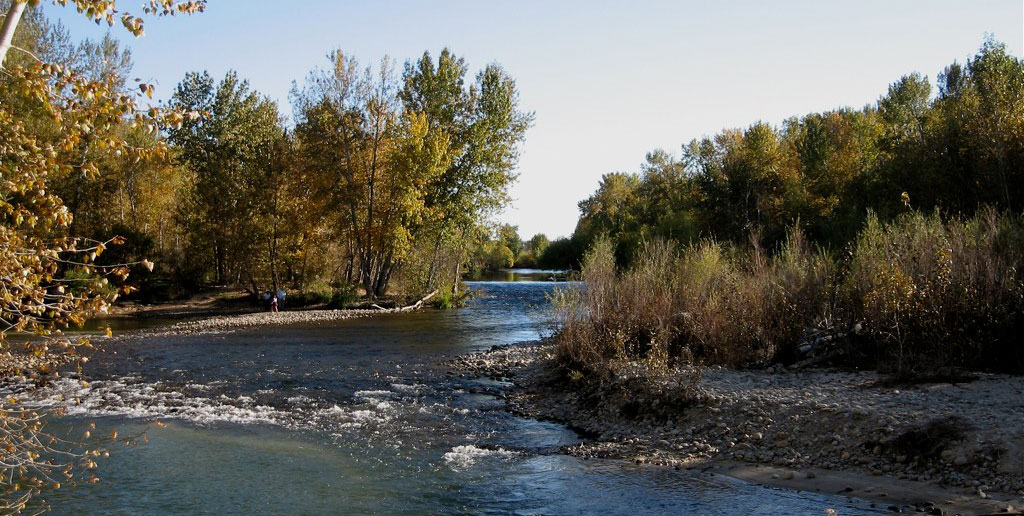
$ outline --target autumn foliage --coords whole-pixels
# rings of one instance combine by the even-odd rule
[[[132,288],[125,283],[133,265],[153,267],[149,261],[103,265],[98,262],[107,249],[124,243],[124,238],[115,234],[101,239],[86,238],[71,231],[76,217],[52,185],[68,177],[97,178],[103,158],[114,156],[139,161],[161,156],[167,150],[163,145],[137,146],[124,134],[132,130],[154,133],[160,126],[180,124],[186,114],[140,107],[137,98],[120,89],[115,78],[90,76],[71,66],[40,60],[34,52],[12,44],[16,57],[0,55],[0,206],[0,274],[3,278],[0,305],[0,345],[14,346],[9,337],[14,334],[27,334],[28,353],[46,364],[46,356],[77,360],[77,348],[90,345],[88,339],[67,337],[62,331],[71,325],[80,325],[88,315],[104,311],[120,292],[102,287],[116,280],[124,293]],[[95,478],[89,471],[102,451],[85,442],[78,447],[45,432],[43,416],[14,397],[0,401],[0,512],[18,513],[26,508],[34,496],[47,489]],[[143,20],[119,11],[113,1],[77,0],[74,5],[86,16],[113,24],[116,17],[133,33],[141,33]],[[153,0],[146,5],[146,13],[161,14],[202,10],[202,2],[177,3]],[[21,15],[18,2],[5,4],[11,31],[16,25],[13,15]],[[69,271],[82,271],[88,281],[71,286]],[[150,93],[148,85],[140,85],[140,93]],[[4,41],[16,41],[7,33]]]
[[[1024,61],[1007,53],[1006,46],[989,39],[965,64],[952,63],[939,75],[937,93],[927,78],[912,73],[893,83],[878,102],[860,109],[842,109],[790,118],[778,127],[763,122],[688,142],[679,159],[664,151],[651,152],[641,174],[607,173],[595,193],[580,203],[581,214],[573,239],[552,242],[545,253],[560,255],[563,267],[581,263],[586,289],[561,293],[555,302],[565,325],[559,336],[563,357],[572,367],[598,370],[618,360],[643,361],[663,368],[692,363],[744,366],[793,363],[808,356],[799,350],[827,342],[850,363],[910,375],[924,375],[955,367],[1024,372],[1024,349],[1018,343],[1024,320],[1024,271],[1021,211],[1024,207]]]

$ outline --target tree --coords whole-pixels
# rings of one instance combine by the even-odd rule
[[[413,248],[418,234],[423,228],[432,225],[438,214],[435,207],[429,206],[427,196],[451,162],[449,134],[431,127],[424,113],[403,110],[397,96],[397,86],[388,58],[383,59],[376,71],[369,68],[361,71],[357,61],[337,51],[328,56],[332,62],[331,71],[314,71],[303,90],[295,90],[296,131],[304,163],[318,180],[338,220],[339,232],[350,243],[350,262],[358,262],[359,280],[368,296],[384,296],[393,274]]]
[[[578,203],[581,214],[575,230],[575,237],[588,245],[600,235],[608,235],[620,242],[617,251],[620,262],[624,263],[628,258],[631,241],[636,228],[634,207],[637,203],[636,192],[641,180],[636,174],[619,173],[604,174],[596,192],[588,198]]]
[[[953,184],[957,196],[971,195],[960,205],[968,209],[980,202],[1017,210],[1024,206],[1024,176],[1021,172],[1024,167],[1024,61],[1008,54],[1004,44],[988,38],[978,53],[963,66],[956,63],[949,66],[940,77],[939,97],[936,102],[936,141],[942,169],[956,174],[947,184]]]
[[[518,148],[533,120],[533,113],[520,111],[518,93],[514,79],[497,64],[491,64],[478,73],[473,84],[466,87],[467,68],[464,61],[445,47],[435,63],[428,51],[416,62],[406,62],[403,75],[403,86],[400,97],[406,111],[423,113],[430,127],[449,135],[448,151],[451,163],[431,187],[426,199],[426,205],[441,214],[434,229],[435,256],[446,241],[456,244],[482,219],[494,213],[508,202],[508,188],[516,177],[514,170],[518,162]],[[452,281],[453,289],[457,288],[462,260],[456,262]],[[437,272],[432,266],[430,274],[432,283]]]
[[[571,250],[577,242],[576,262],[594,238],[605,233],[617,242],[616,259],[625,266],[640,243],[657,236],[685,242],[704,237],[742,245],[752,239],[769,249],[778,248],[790,227],[797,226],[817,243],[836,248],[847,245],[863,226],[869,209],[885,220],[903,213],[912,198],[916,209],[939,209],[944,216],[970,215],[984,206],[1019,211],[1024,192],[1024,61],[1008,54],[1004,45],[989,39],[965,65],[953,63],[939,77],[937,99],[927,78],[915,73],[899,78],[876,103],[859,110],[841,109],[786,119],[780,128],[759,122],[743,130],[731,129],[684,145],[681,161],[662,151],[652,152],[640,172],[605,174],[595,194],[580,203],[581,214],[572,241],[560,242],[556,250]]]
[[[845,109],[836,111],[809,114],[801,118],[792,118],[786,122],[782,137],[789,164],[800,179],[789,193],[794,210],[809,236],[821,242],[843,245],[860,229],[867,206],[877,206],[884,197],[878,190],[879,177],[877,173],[882,153],[880,146],[884,129],[876,110],[857,111]]]
[[[518,227],[513,225],[503,224],[498,227],[498,240],[504,247],[508,248],[513,258],[513,264],[508,267],[513,266],[518,259],[523,250],[523,243],[518,233]]]
[[[170,103],[173,108],[204,114],[186,119],[180,126],[169,128],[168,139],[180,149],[178,157],[192,175],[192,181],[180,206],[179,217],[188,231],[191,253],[203,256],[217,285],[244,279],[257,290],[255,277],[256,257],[265,255],[256,251],[257,247],[267,240],[268,226],[265,219],[274,201],[275,179],[280,177],[272,161],[274,147],[284,137],[275,103],[251,90],[247,82],[231,71],[218,83],[207,73],[189,73],[177,87]]]
[[[545,251],[551,242],[544,233],[540,233],[535,235],[526,243],[525,247],[526,251],[533,255],[535,258],[539,258]]]
[[[24,14],[27,3],[16,0],[9,4],[0,32],[0,80],[4,93],[0,108],[0,272],[3,289],[0,306],[0,344],[8,346],[10,333],[30,334],[29,346],[38,357],[55,352],[74,359],[78,347],[89,345],[87,340],[64,335],[63,329],[72,324],[79,324],[91,313],[105,310],[116,293],[107,294],[102,288],[107,278],[125,278],[130,264],[99,266],[94,261],[109,247],[124,241],[119,237],[96,241],[67,235],[74,217],[59,195],[49,188],[50,177],[75,173],[96,176],[99,158],[118,153],[145,159],[161,152],[162,148],[136,148],[110,130],[126,122],[154,130],[158,124],[174,125],[184,117],[181,113],[140,109],[135,98],[121,93],[109,77],[91,78],[64,64],[39,61],[25,49],[15,46],[15,33]],[[20,513],[38,493],[78,478],[77,473],[95,466],[89,449],[84,453],[54,449],[55,438],[45,433],[43,415],[10,398],[2,401],[0,421],[0,513]],[[142,33],[142,19],[117,10],[115,1],[75,0],[75,4],[88,18],[112,23],[117,19],[134,34]],[[150,0],[144,10],[152,14],[200,11],[203,1],[181,2]],[[68,288],[64,273],[70,269],[82,270],[96,279],[77,288]],[[13,49],[29,56],[28,60],[8,59]],[[140,91],[151,93],[150,85],[142,85]],[[50,121],[45,125],[35,123],[41,118]]]

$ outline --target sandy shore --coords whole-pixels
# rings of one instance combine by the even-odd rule
[[[896,387],[888,386],[877,373],[816,370],[798,372],[705,370],[698,376],[676,372],[651,381],[637,369],[598,386],[561,379],[554,373],[552,347],[546,343],[505,347],[458,358],[450,364],[464,375],[481,375],[513,381],[515,387],[506,395],[511,409],[519,414],[566,423],[589,439],[564,451],[582,457],[611,457],[670,466],[705,469],[768,485],[874,499],[882,509],[939,514],[1016,514],[1024,504],[1024,378],[998,375],[980,375],[967,383],[938,383]],[[690,402],[678,403],[684,391],[691,394]]]

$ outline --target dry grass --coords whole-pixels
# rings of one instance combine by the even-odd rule
[[[1022,269],[1024,262],[1024,217],[1002,216],[988,210],[969,220],[944,221],[937,215],[911,213],[887,225],[872,217],[841,261],[810,245],[799,230],[792,230],[780,250],[770,255],[754,243],[739,250],[709,240],[681,249],[664,240],[646,243],[628,270],[616,271],[613,241],[599,238],[585,258],[581,273],[585,288],[558,291],[552,299],[562,324],[558,339],[560,357],[571,371],[604,373],[622,363],[641,364],[652,373],[661,373],[697,363],[742,367],[794,361],[802,337],[813,328],[830,328],[837,336],[849,335],[848,348],[859,364],[911,375],[944,367],[1023,370],[1022,349],[1013,338],[1023,330]]]
[[[585,257],[582,275],[586,288],[558,291],[553,302],[563,324],[558,337],[563,360],[590,369],[609,359],[641,361],[653,369],[666,369],[697,362],[738,366],[763,362],[789,352],[804,328],[830,312],[825,294],[834,266],[825,254],[812,250],[798,231],[791,232],[781,252],[769,259],[757,246],[741,254],[709,240],[679,251],[666,241],[647,242],[629,270],[617,274],[614,264],[614,248],[608,239],[599,239]]]
[[[984,210],[972,219],[943,222],[938,215],[908,214],[895,223],[883,225],[872,216],[855,242],[848,276],[842,293],[852,319],[864,322],[864,351],[876,357],[883,368],[902,374],[917,374],[948,366],[1007,371],[1024,371],[1024,347],[1019,344],[1019,336],[1024,327],[1024,218],[1017,216],[1000,216],[992,210]]]

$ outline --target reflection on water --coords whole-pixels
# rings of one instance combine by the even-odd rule
[[[578,436],[560,425],[520,418],[505,411],[501,393],[509,385],[491,380],[453,378],[441,364],[446,359],[466,352],[540,337],[551,324],[545,298],[555,283],[531,281],[471,283],[480,293],[466,309],[382,316],[328,324],[265,328],[225,334],[149,339],[118,344],[92,360],[84,372],[91,384],[68,381],[37,395],[39,403],[67,406],[70,416],[56,422],[74,435],[87,421],[98,420],[101,431],[116,425],[124,433],[139,429],[146,419],[159,417],[172,423],[165,429],[151,429],[147,445],[116,450],[100,465],[103,482],[50,495],[56,514],[804,514],[820,514],[828,506],[846,514],[871,514],[862,503],[810,494],[770,490],[719,477],[610,460],[582,460],[557,453],[562,446],[578,442]]]
[[[497,271],[475,271],[468,277],[474,281],[497,281],[506,282],[529,281],[554,282],[564,282],[570,280],[572,275],[571,271],[556,269],[502,269]]]

